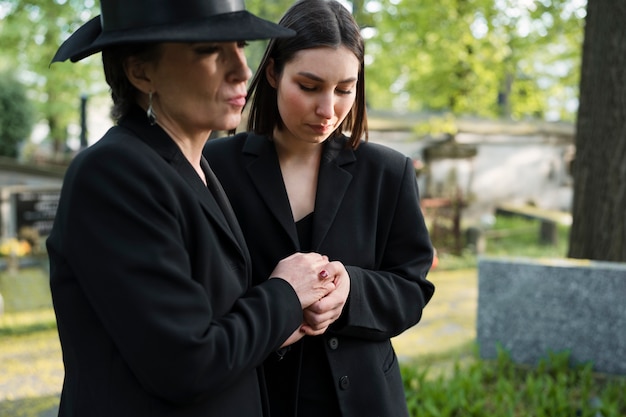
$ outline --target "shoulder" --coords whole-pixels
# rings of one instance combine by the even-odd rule
[[[228,157],[233,157],[246,155],[254,157],[258,156],[266,152],[273,147],[272,143],[267,136],[257,134],[250,132],[243,132],[232,136],[210,139],[205,146],[203,152],[204,156],[210,161],[222,160]]]
[[[248,132],[243,132],[235,135],[210,139],[206,143],[203,150],[203,155],[211,165],[213,167],[226,160],[231,160],[231,161],[241,155],[244,146],[248,138],[249,134]]]
[[[121,185],[126,185],[120,189],[128,188],[134,183],[144,178],[151,178],[150,184],[160,182],[159,178],[165,178],[171,170],[167,161],[156,151],[131,131],[122,127],[117,126],[112,128],[98,141],[75,156],[67,170],[64,181],[81,187],[101,189],[112,187],[116,188]]]
[[[369,170],[373,170],[397,176],[404,176],[409,166],[413,166],[409,157],[397,150],[381,144],[370,142],[361,142],[358,148],[354,152],[357,163],[365,167]]]
[[[205,155],[211,152],[219,152],[227,150],[241,149],[246,141],[250,134],[247,132],[242,132],[234,135],[216,138],[209,139],[204,147],[204,151]]]
[[[384,145],[376,143],[363,141],[355,151],[357,157],[372,158],[377,158],[385,162],[396,163],[405,161],[408,157],[402,153],[394,149]]]
[[[158,156],[154,150],[131,131],[119,126],[110,128],[101,139],[94,144],[82,151],[78,153],[70,165],[84,169],[88,167],[107,169],[119,169],[121,164],[125,162],[135,162],[135,165],[144,160],[151,160]]]

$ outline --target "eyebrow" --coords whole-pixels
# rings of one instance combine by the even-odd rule
[[[298,72],[298,75],[300,75],[311,79],[315,81],[322,82],[326,81],[312,73],[308,72]],[[347,79],[339,81],[338,84],[353,82],[357,81],[357,77],[352,77]]]

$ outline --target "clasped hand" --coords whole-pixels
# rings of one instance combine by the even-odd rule
[[[296,342],[306,335],[313,336],[323,334],[332,323],[333,323],[340,317],[347,300],[350,290],[350,278],[343,264],[337,261],[333,261],[324,266],[323,271],[325,271],[334,284],[334,288],[323,297],[310,305],[303,310],[303,323],[285,342],[282,347],[287,346]]]

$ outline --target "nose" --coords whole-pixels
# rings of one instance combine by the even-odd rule
[[[245,82],[249,80],[252,75],[252,71],[248,66],[244,51],[244,48],[240,47],[235,43],[233,43],[233,51],[231,55],[231,69],[228,74],[230,82]]]
[[[316,115],[317,115],[326,119],[331,119],[334,114],[334,93],[324,93],[319,95],[319,99],[316,106]]]

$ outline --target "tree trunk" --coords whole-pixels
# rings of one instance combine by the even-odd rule
[[[588,0],[580,88],[580,101],[577,124],[576,145],[576,155],[573,168],[574,184],[573,218],[568,257],[621,262],[626,261],[626,23],[626,2],[622,0]]]

